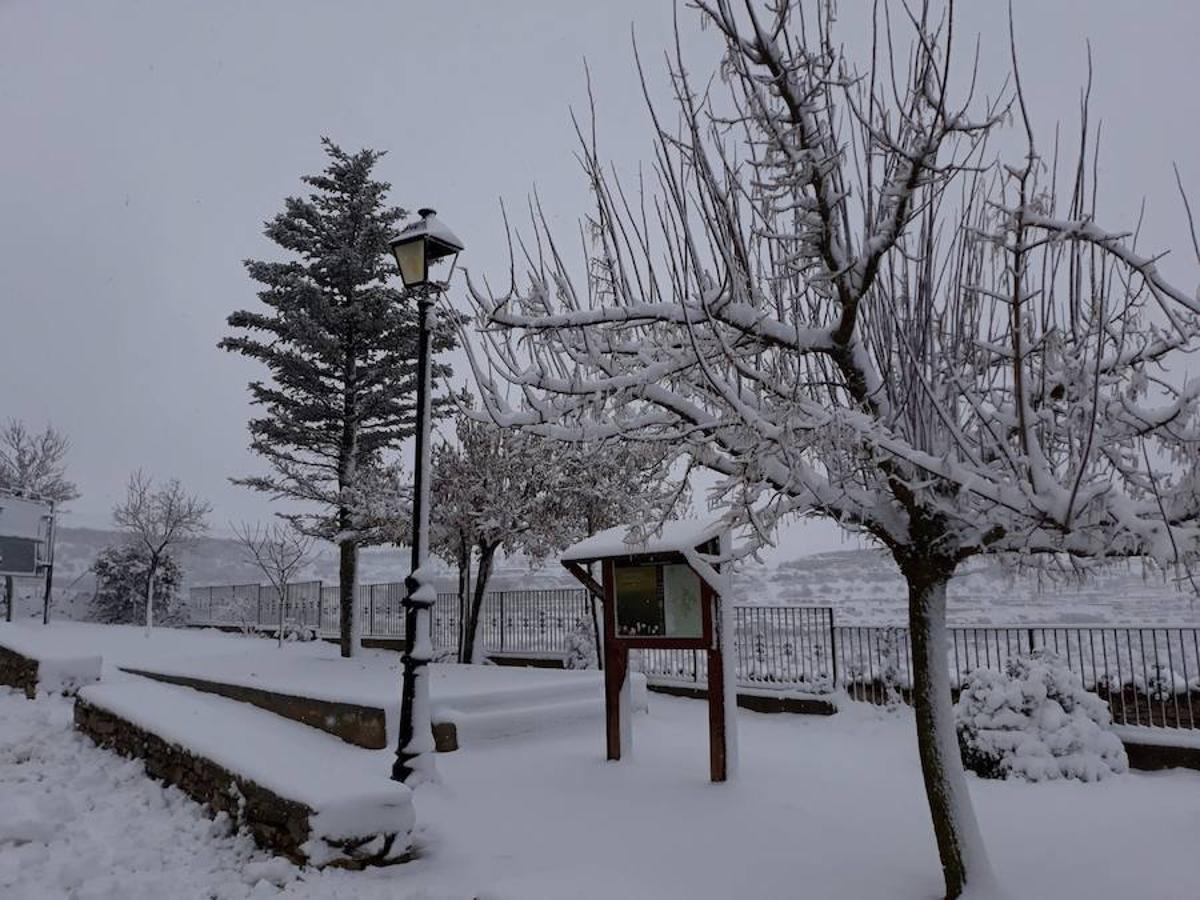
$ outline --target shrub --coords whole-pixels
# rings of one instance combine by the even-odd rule
[[[581,618],[567,637],[567,654],[564,666],[569,669],[593,669],[598,668],[598,664],[594,633],[589,622]]]
[[[91,567],[97,582],[96,592],[90,606],[89,617],[93,621],[109,624],[145,624],[145,600],[148,572],[148,562],[145,551],[131,544],[105,547],[97,556]],[[180,567],[171,556],[163,556],[155,576],[153,604],[155,621],[167,625],[178,617],[178,596],[182,575]]]
[[[1055,655],[1041,651],[1009,660],[1004,673],[977,668],[966,677],[956,709],[957,729],[964,766],[985,778],[1019,777],[1031,781],[1070,778],[1091,782],[1128,769],[1128,762],[1121,741],[1111,730],[1111,713],[1104,700],[1084,688],[1080,679]]]

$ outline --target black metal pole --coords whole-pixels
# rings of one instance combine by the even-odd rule
[[[50,524],[48,530],[48,563],[46,569],[43,602],[43,624],[47,626],[49,622],[52,593],[54,558],[56,535],[56,510],[53,501],[50,508]]]
[[[431,422],[431,321],[434,286],[424,286],[418,297],[418,371],[411,549],[412,572],[405,581],[406,595],[402,604],[405,611],[405,653],[402,660],[402,681],[399,737],[392,777],[395,781],[406,782],[417,770],[416,760],[434,751],[429,711],[428,664],[432,655],[428,624],[429,611],[437,597],[431,585],[420,580],[429,576],[425,568],[428,544],[430,488],[429,453]]]

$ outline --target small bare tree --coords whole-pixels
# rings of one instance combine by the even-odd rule
[[[70,447],[70,439],[49,425],[41,434],[34,434],[20,421],[10,420],[0,432],[0,490],[20,496],[30,496],[60,504],[77,498],[79,494],[75,484],[66,477],[65,457]]]
[[[288,585],[311,559],[313,538],[282,522],[274,522],[271,526],[251,525],[246,523],[233,527],[234,534],[245,552],[247,560],[257,566],[279,597],[278,622],[278,646],[282,648],[285,628]]]
[[[170,548],[183,545],[203,535],[208,529],[207,516],[212,509],[207,502],[186,492],[177,479],[170,479],[157,489],[151,478],[139,470],[130,476],[124,501],[114,508],[113,517],[115,524],[127,532],[133,541],[147,556],[146,631],[148,636],[153,625],[153,602],[155,576],[164,556]]]

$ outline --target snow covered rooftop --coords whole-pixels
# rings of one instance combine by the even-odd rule
[[[563,562],[587,562],[607,557],[691,551],[720,535],[725,528],[722,520],[689,519],[665,522],[658,534],[648,533],[645,526],[620,525],[598,533],[567,548],[560,557]]]

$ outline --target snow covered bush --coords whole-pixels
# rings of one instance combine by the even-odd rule
[[[581,618],[567,637],[567,655],[564,666],[569,669],[598,669],[598,664],[594,631],[589,622]]]
[[[1031,781],[1065,778],[1093,781],[1127,770],[1128,764],[1122,743],[1111,730],[1111,713],[1104,700],[1084,688],[1080,679],[1059,658],[1049,653],[1039,651],[1009,660],[1004,673],[980,668],[967,675],[956,709],[957,730],[964,766],[985,778],[1019,777]]]
[[[90,606],[89,614],[92,621],[108,624],[146,624],[145,598],[149,565],[148,557],[143,548],[130,544],[122,544],[103,548],[92,564],[91,569],[96,577],[96,591]],[[174,558],[166,554],[158,561],[154,582],[154,620],[168,623],[178,616],[179,586],[182,580],[182,571]]]

